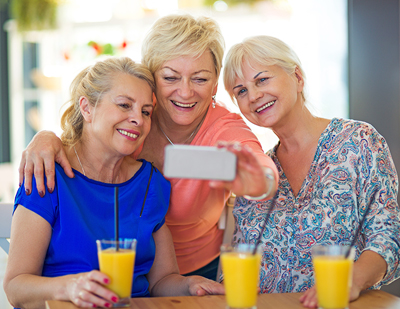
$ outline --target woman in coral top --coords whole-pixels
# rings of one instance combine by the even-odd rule
[[[172,234],[179,267],[181,274],[198,274],[215,280],[223,235],[223,231],[218,228],[218,222],[230,192],[240,195],[256,196],[261,199],[270,198],[275,192],[278,176],[275,164],[263,151],[258,140],[239,115],[230,112],[221,104],[215,101],[219,74],[221,70],[224,47],[224,41],[219,28],[214,20],[204,17],[196,19],[189,15],[170,15],[157,20],[145,39],[142,49],[143,62],[153,74],[156,82],[156,106],[153,113],[151,130],[141,149],[136,152],[136,157],[152,162],[159,170],[163,171],[164,147],[170,144],[183,144],[213,146],[219,141],[237,142],[234,147],[232,143],[227,147],[238,155],[238,171],[234,182],[222,182],[182,179],[171,179],[172,189],[170,207],[166,216],[166,222]],[[38,191],[45,195],[45,189],[43,177],[44,171],[47,178],[47,187],[50,192],[54,186],[54,160],[64,167],[67,174],[73,177],[69,162],[65,158],[61,142],[53,133],[41,132],[34,139],[24,153],[20,168],[20,180],[25,176],[25,189],[30,191],[32,174],[35,173]],[[266,173],[273,177],[265,177]]]

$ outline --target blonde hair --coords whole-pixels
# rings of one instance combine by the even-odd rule
[[[207,49],[211,52],[214,62],[217,77],[219,76],[222,66],[222,62],[225,45],[222,34],[218,25],[213,19],[206,17],[199,17],[196,19],[190,15],[170,15],[157,20],[150,30],[145,39],[142,46],[142,61],[150,70],[153,74],[167,61],[175,59],[181,56],[187,56],[200,57]]]
[[[103,61],[99,61],[93,65],[86,68],[78,74],[72,82],[70,88],[71,99],[68,101],[70,105],[63,114],[61,120],[61,127],[63,131],[61,138],[64,145],[74,145],[81,139],[84,121],[83,115],[81,114],[79,101],[82,96],[86,97],[92,106],[96,106],[101,99],[103,95],[110,91],[113,86],[113,79],[115,75],[121,73],[130,75],[146,81],[154,92],[155,86],[153,77],[148,68],[141,64],[136,63],[128,57],[112,57]]]
[[[297,67],[301,74],[305,83],[305,74],[302,68],[300,60],[294,51],[286,44],[282,41],[274,37],[268,36],[256,36],[245,39],[242,43],[235,44],[229,51],[226,57],[223,75],[225,89],[229,94],[232,100],[234,101],[234,96],[233,89],[236,78],[244,79],[242,68],[245,63],[252,67],[251,64],[257,64],[265,66],[277,65],[284,69],[288,74],[292,74]],[[305,94],[303,89],[302,94],[303,99],[305,100]]]

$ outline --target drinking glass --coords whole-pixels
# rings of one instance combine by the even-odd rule
[[[354,257],[354,248],[351,249],[349,256],[345,259],[345,255],[348,249],[348,246],[331,245],[319,245],[312,248],[312,255],[317,296],[319,308],[328,309],[341,309],[348,308],[349,304],[349,298],[352,281],[352,273]]]
[[[253,254],[255,245],[245,244],[239,244],[235,246],[225,244],[221,246],[221,255],[222,269],[224,277],[224,282],[226,297],[228,308],[241,309],[256,308],[260,267],[262,247],[259,245],[255,254]]]
[[[130,307],[130,300],[132,285],[136,252],[136,246],[137,242],[136,239],[121,239],[119,240],[97,240],[98,255],[100,268],[100,271],[105,274],[110,278],[110,282],[107,287],[118,295],[119,301],[113,304],[113,307]],[[118,249],[116,248],[118,243]]]

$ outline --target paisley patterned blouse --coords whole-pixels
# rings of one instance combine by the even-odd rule
[[[387,284],[400,276],[399,258],[400,234],[400,213],[397,201],[398,179],[394,164],[386,141],[372,126],[366,123],[352,120],[333,119],[322,134],[318,142],[317,150],[309,172],[297,196],[294,196],[289,183],[276,156],[277,145],[268,153],[277,165],[280,177],[276,203],[261,240],[264,247],[260,275],[260,286],[262,293],[302,292],[314,285],[311,247],[318,244],[334,244],[349,245],[370,200],[375,190],[379,190],[368,214],[356,243],[356,260],[364,250],[371,250],[381,255],[388,264],[387,272],[383,280],[372,288],[378,288],[383,284]],[[271,201],[261,202],[249,201],[241,197],[236,199],[236,203],[233,211],[236,222],[233,243],[254,243],[258,237],[264,222],[265,214]]]

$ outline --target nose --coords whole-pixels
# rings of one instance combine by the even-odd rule
[[[128,121],[136,125],[136,126],[140,126],[142,125],[144,120],[143,117],[142,110],[140,109],[133,109],[129,116]]]
[[[249,98],[251,102],[255,102],[260,99],[263,95],[262,91],[261,91],[256,87],[251,87],[248,89],[249,97]]]
[[[188,98],[192,97],[193,93],[192,84],[190,80],[191,79],[183,79],[181,83],[179,85],[178,92],[177,90],[178,95],[184,99],[188,99]]]

